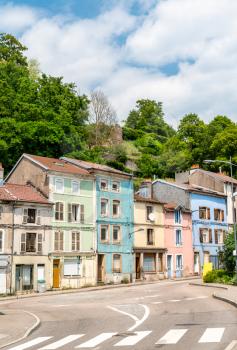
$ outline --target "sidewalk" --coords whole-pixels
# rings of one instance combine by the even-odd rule
[[[29,312],[21,310],[13,310],[5,309],[1,307],[0,316],[0,349],[15,342],[28,336],[35,328],[39,326],[40,320],[34,315]],[[14,332],[11,331],[14,329]]]

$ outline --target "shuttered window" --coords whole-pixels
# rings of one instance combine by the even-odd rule
[[[154,272],[155,270],[155,254],[144,254],[143,268],[144,272]]]
[[[79,276],[81,274],[80,271],[80,260],[78,259],[65,259],[64,262],[64,276]]]
[[[3,231],[0,231],[0,252],[3,252]]]
[[[63,231],[55,231],[54,238],[54,250],[57,251],[63,251],[64,241],[64,235]]]
[[[43,236],[40,232],[38,235],[38,245],[37,249],[39,253],[42,253],[42,248],[43,240]]]
[[[72,232],[72,251],[79,251],[80,249],[80,232]]]
[[[56,202],[55,207],[55,220],[59,221],[63,221],[64,219],[64,206],[62,202]]]

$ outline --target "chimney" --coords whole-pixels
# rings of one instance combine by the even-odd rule
[[[4,173],[4,168],[2,167],[2,163],[0,163],[0,187],[3,183]]]

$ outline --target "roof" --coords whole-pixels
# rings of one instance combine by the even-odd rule
[[[201,172],[215,178],[220,181],[224,182],[228,182],[237,184],[237,180],[233,178],[222,173],[217,173],[209,171],[207,171],[203,169],[195,169],[192,173],[192,174],[199,171],[200,172]]]
[[[174,202],[172,202],[164,204],[164,208],[167,210],[171,210],[173,211],[177,209],[181,209],[181,211],[185,212],[189,212],[189,213],[191,212],[190,209],[186,208],[183,206]]]
[[[74,159],[66,157],[61,157],[61,159],[67,162],[69,162],[89,171],[100,171],[113,173],[121,175],[131,176],[133,175],[113,168],[106,165],[94,163],[82,160]]]
[[[138,202],[144,202],[158,204],[165,204],[157,200],[151,198],[143,197],[137,194],[134,195],[134,200]]]
[[[52,204],[40,193],[34,188],[32,186],[28,185],[22,185],[6,183],[2,186],[0,186],[0,200],[3,201],[10,201],[29,202],[43,204]]]
[[[66,173],[82,175],[89,175],[89,173],[87,170],[79,168],[76,166],[61,159],[45,157],[34,155],[27,154],[23,154],[25,157],[34,161],[44,168],[49,171],[61,172]]]

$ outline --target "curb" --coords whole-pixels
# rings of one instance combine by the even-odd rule
[[[231,299],[218,295],[214,293],[212,296],[213,296],[213,298],[220,300],[232,305],[233,306],[237,308],[237,302],[236,302]]]
[[[127,288],[136,286],[140,286],[152,284],[158,284],[164,282],[183,282],[195,279],[197,279],[200,277],[192,277],[188,278],[172,279],[168,279],[146,282],[141,282],[125,284],[111,285],[107,285],[96,287],[98,286],[87,288],[82,288],[67,290],[62,290],[43,293],[39,293],[22,295],[8,297],[0,298],[0,306],[2,301],[9,301],[21,299],[25,299],[30,298],[51,296],[65,294],[81,293],[85,292],[105,290],[110,289],[123,288]]]
[[[35,330],[39,327],[41,322],[38,316],[28,311],[22,310],[23,312],[28,314],[34,318],[36,320],[34,324],[26,330],[25,334],[21,337],[12,341],[0,346],[0,350],[1,349],[14,344],[21,341],[22,340],[26,338]]]
[[[196,286],[206,287],[211,288],[216,288],[221,289],[228,290],[228,287],[219,285],[215,285],[207,284],[200,283],[190,282],[189,285]]]

